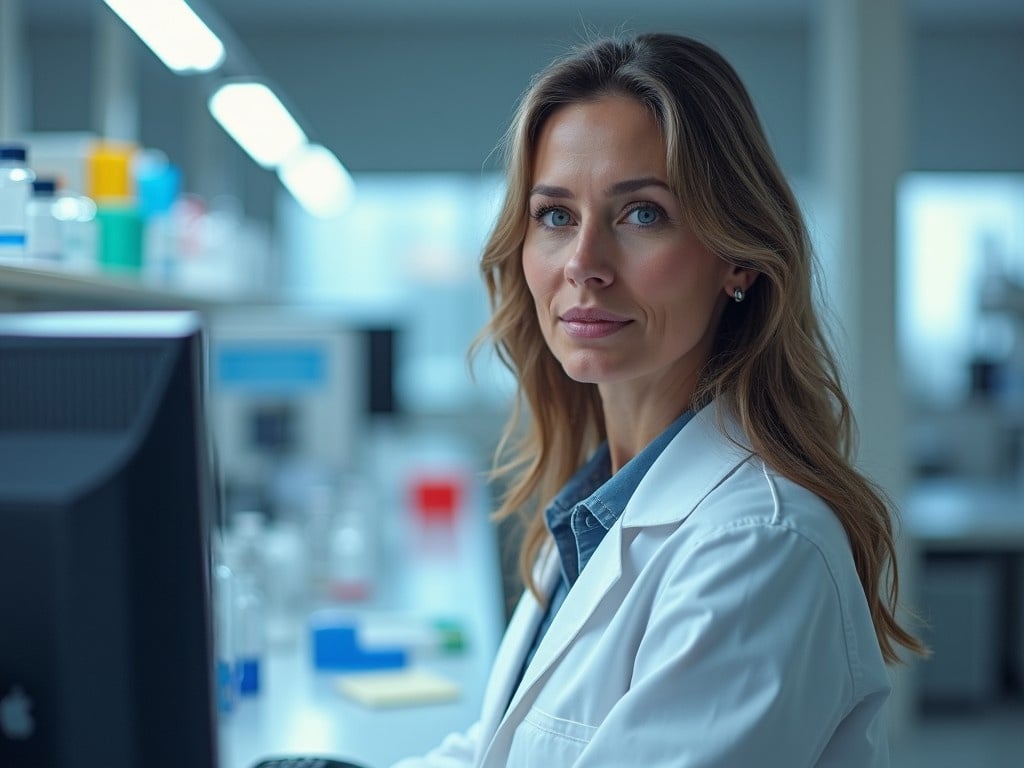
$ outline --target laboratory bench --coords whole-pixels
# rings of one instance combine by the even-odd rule
[[[915,586],[914,606],[924,621],[922,633],[933,654],[919,666],[917,700],[924,710],[958,708],[982,709],[1010,701],[1024,701],[1024,488],[1017,482],[958,478],[922,480],[913,486],[902,508],[902,524]]]

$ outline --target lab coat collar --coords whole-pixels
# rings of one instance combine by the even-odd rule
[[[669,444],[651,467],[626,506],[621,519],[622,527],[627,529],[680,523],[687,518],[704,498],[753,453],[749,439],[737,420],[725,406],[712,402],[701,409]]]

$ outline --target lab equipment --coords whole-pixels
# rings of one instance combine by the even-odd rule
[[[328,562],[328,594],[331,599],[341,601],[363,601],[371,596],[375,580],[375,546],[372,513],[373,504],[368,487],[354,476],[348,479],[343,495],[343,501],[335,512],[330,535]]]
[[[236,625],[234,630],[236,673],[240,696],[250,696],[260,692],[261,669],[266,649],[267,619],[265,601],[266,579],[264,523],[261,513],[251,511],[237,513],[234,520],[236,552],[234,556],[235,590],[233,619]]]
[[[405,667],[415,658],[462,654],[467,648],[466,630],[458,619],[442,616],[434,617],[396,612],[353,611],[327,608],[315,611],[310,615],[309,623],[313,646],[313,662],[316,669],[353,670],[392,669]]]
[[[54,205],[54,214],[59,223],[60,237],[61,268],[65,271],[77,273],[94,273],[97,269],[97,239],[96,204],[90,198],[67,191],[58,192]]]
[[[330,610],[312,612],[309,620],[314,668],[321,670],[332,670],[337,671],[399,669],[405,667],[408,662],[409,654],[405,648],[397,646],[367,647],[361,640],[358,624],[353,620],[341,619]]]
[[[263,759],[252,768],[364,768],[364,766],[349,762],[329,758],[310,756],[304,757],[295,756],[291,757],[282,757]]]
[[[236,675],[236,658],[234,634],[234,616],[235,602],[234,575],[225,563],[216,563],[214,569],[214,588],[213,597],[216,699],[218,712],[225,715],[235,708],[238,690]]]
[[[327,595],[330,560],[330,539],[334,521],[335,503],[333,490],[328,484],[319,483],[312,486],[308,492],[306,509],[303,518],[304,542],[308,564],[307,573],[309,593],[317,598]]]
[[[139,272],[142,264],[144,221],[136,202],[130,170],[135,149],[129,144],[98,143],[87,158],[88,194],[97,204],[96,220],[98,224],[98,260],[102,270],[116,272]]]
[[[18,631],[0,631],[0,697],[18,709],[13,729],[0,729],[0,764],[6,768],[130,768],[180,765],[213,768],[216,763],[207,533],[215,499],[204,421],[201,323],[192,313],[26,313],[0,316],[0,617]]]
[[[33,194],[26,209],[26,256],[30,261],[54,264],[61,260],[61,235],[60,222],[55,214],[56,194],[56,181],[51,178],[36,178],[33,183]]]
[[[20,145],[0,145],[0,261],[20,262],[25,259],[26,247],[26,218],[28,205],[32,195],[32,185],[35,175],[26,163],[26,148]]]
[[[366,396],[362,377],[365,353],[363,339],[337,318],[298,311],[262,308],[218,311],[211,324],[211,386],[213,423],[226,484],[228,516],[246,509],[261,509],[270,525],[288,519],[306,530],[306,512],[315,506],[325,526],[337,500],[332,488],[339,474],[355,464],[365,420],[360,408]],[[310,562],[311,577],[326,587],[326,549]],[[326,548],[329,533],[318,530],[318,540]]]
[[[175,212],[175,203],[181,193],[181,171],[161,153],[151,151],[142,153],[140,161],[135,164],[134,171],[139,211],[145,221],[142,261],[143,278],[150,284],[163,287],[173,286],[177,280],[183,248],[183,233],[182,214]]]
[[[460,654],[466,650],[468,642],[464,623],[460,619],[446,616],[429,616],[401,613],[374,613],[368,612],[363,614],[360,623],[361,640],[369,647],[389,645],[405,648],[419,656]]]
[[[243,696],[252,696],[260,693],[261,683],[261,669],[266,646],[265,633],[266,614],[264,598],[251,575],[247,575],[237,581],[235,608],[235,619],[238,625],[235,632],[236,664],[236,672],[239,693]]]

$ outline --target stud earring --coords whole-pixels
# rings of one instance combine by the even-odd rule
[[[745,297],[744,291],[740,288],[736,288],[733,294],[733,298],[735,302],[739,303],[743,301]]]

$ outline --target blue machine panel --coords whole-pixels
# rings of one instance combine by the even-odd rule
[[[302,394],[325,387],[327,380],[327,353],[323,346],[311,343],[295,344],[270,344],[233,343],[221,345],[216,354],[215,381],[224,389],[265,394],[283,395]]]

